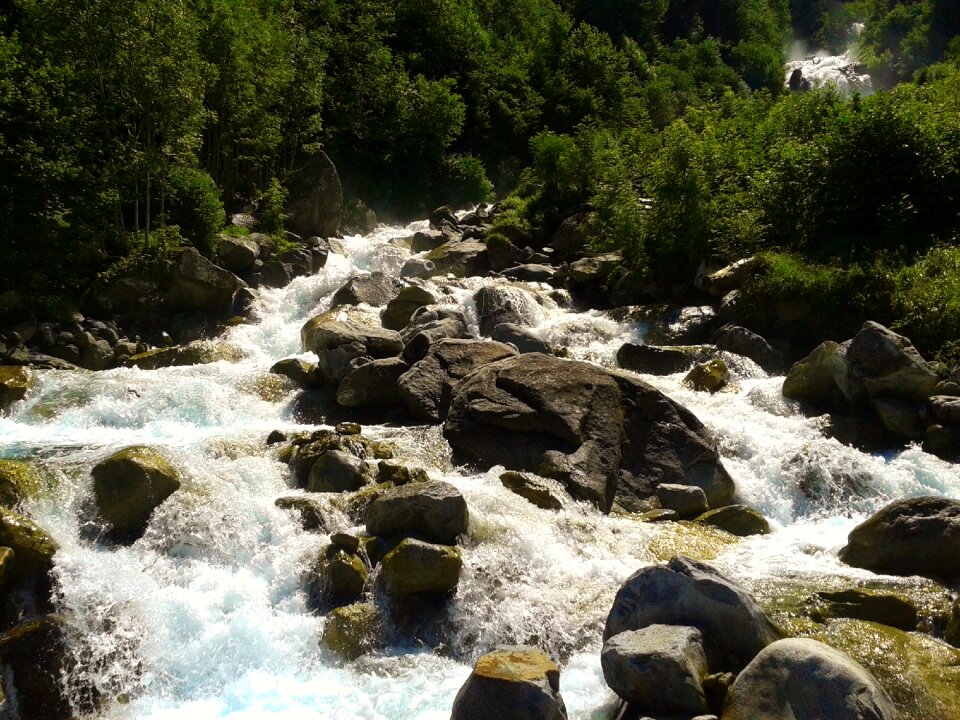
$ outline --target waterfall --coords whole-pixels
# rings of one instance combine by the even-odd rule
[[[561,688],[571,719],[609,718],[615,703],[599,668],[602,625],[619,584],[639,567],[662,559],[696,541],[677,524],[644,524],[628,516],[604,516],[590,505],[567,500],[561,512],[544,512],[502,487],[496,469],[480,475],[454,466],[439,429],[364,426],[364,435],[393,442],[401,459],[455,485],[465,496],[471,515],[460,585],[447,613],[450,636],[441,648],[397,646],[344,665],[319,649],[324,619],[308,609],[301,575],[328,538],[305,531],[273,501],[291,490],[290,470],[263,441],[270,430],[296,428],[293,390],[267,371],[277,359],[300,354],[299,330],[305,320],[330,308],[332,295],[350,276],[378,270],[395,276],[411,254],[399,240],[426,226],[422,222],[406,227],[382,227],[367,237],[348,237],[317,275],[298,278],[282,289],[260,289],[252,322],[231,328],[219,341],[241,349],[241,360],[147,371],[123,368],[101,372],[46,371],[31,392],[0,420],[0,457],[31,457],[52,469],[58,479],[51,494],[29,501],[24,510],[53,535],[61,548],[56,557],[57,606],[81,644],[83,668],[107,698],[101,717],[111,720],[315,719],[440,720],[448,717],[453,699],[477,656],[499,643],[535,643],[562,661]],[[734,389],[711,396],[685,389],[679,376],[643,378],[692,410],[717,437],[725,465],[737,483],[739,498],[771,518],[774,533],[709,548],[717,567],[752,588],[797,575],[860,579],[869,573],[839,564],[837,553],[851,527],[894,497],[934,494],[960,496],[960,471],[916,448],[884,455],[865,454],[824,437],[817,420],[805,417],[779,393],[783,378],[769,377],[751,362],[729,356]],[[134,443],[160,447],[182,475],[183,487],[156,510],[144,537],[128,547],[105,547],[91,542],[84,528],[91,515],[90,467],[111,452]],[[547,285],[525,284],[541,310],[536,333],[580,359],[612,367],[620,345],[643,340],[645,326],[598,311],[578,313]],[[476,332],[476,309],[469,298],[481,286],[508,282],[499,278],[436,279],[428,287],[445,303],[465,311]],[[377,309],[360,307],[373,318]]]

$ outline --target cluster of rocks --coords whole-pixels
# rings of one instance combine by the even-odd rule
[[[322,640],[332,653],[350,660],[382,644],[385,615],[393,627],[402,626],[404,616],[417,623],[442,606],[458,584],[463,561],[458,539],[468,531],[469,511],[461,492],[447,482],[432,481],[424,470],[390,462],[390,447],[365,438],[355,424],[343,423],[333,431],[325,430],[295,436],[280,452],[280,457],[290,463],[297,486],[307,493],[278,497],[277,506],[297,513],[305,529],[329,534],[330,543],[321,550],[306,578],[313,607],[328,616]],[[363,525],[366,533],[358,535],[343,531],[340,526]]]
[[[810,412],[830,412],[833,426],[840,439],[859,445],[888,446],[892,443],[922,442],[925,450],[949,460],[960,460],[960,367],[950,373],[924,359],[908,339],[874,322],[867,322],[855,337],[843,343],[826,341],[790,369],[784,381],[783,395],[801,401]]]
[[[292,233],[286,233],[284,247],[279,249],[276,242],[267,235],[255,232],[247,235],[232,235],[225,232],[219,236],[216,247],[218,260],[221,266],[237,276],[249,287],[283,287],[296,277],[313,274],[323,268],[332,246],[336,248],[336,239],[328,240],[315,235],[305,239]]]
[[[627,579],[617,594],[605,625],[601,663],[606,684],[622,699],[618,718],[671,717],[686,720],[778,720],[788,717],[840,720],[892,720],[900,716],[889,696],[872,675],[852,659],[820,642],[801,638],[784,638],[751,595],[709,565],[677,556],[666,565],[643,568]],[[555,720],[567,717],[560,689],[559,667],[547,655],[533,647],[503,647],[481,657],[454,702],[451,720],[491,717]]]

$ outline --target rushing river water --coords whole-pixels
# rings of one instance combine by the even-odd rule
[[[439,429],[366,426],[363,433],[395,443],[398,457],[458,486],[472,513],[460,586],[449,610],[450,642],[442,648],[395,647],[345,665],[332,659],[317,644],[325,619],[309,612],[301,575],[328,538],[302,531],[296,520],[273,504],[278,495],[292,492],[290,471],[263,442],[268,432],[293,428],[293,390],[267,371],[276,360],[300,353],[299,329],[306,319],[329,308],[333,292],[353,275],[376,270],[397,274],[410,252],[391,242],[426,226],[421,223],[405,228],[381,228],[366,238],[348,238],[319,274],[259,294],[253,323],[232,328],[222,340],[244,350],[245,360],[148,371],[120,369],[97,373],[49,371],[0,424],[0,456],[40,458],[59,475],[55,492],[25,508],[61,545],[56,558],[60,609],[84,643],[85,670],[109,698],[101,716],[110,719],[421,720],[447,718],[454,697],[477,656],[499,643],[535,643],[562,660],[561,690],[572,719],[608,718],[615,703],[599,669],[601,627],[619,584],[638,567],[666,558],[678,550],[707,554],[724,572],[761,594],[764,587],[789,579],[864,578],[871,574],[841,565],[836,556],[851,527],[892,498],[927,494],[960,496],[959,469],[915,449],[884,455],[866,455],[824,437],[816,420],[805,418],[779,394],[782,378],[768,377],[751,362],[730,357],[736,389],[711,396],[686,390],[678,377],[644,378],[695,412],[717,436],[726,466],[736,481],[739,498],[770,517],[775,532],[734,543],[704,541],[680,524],[646,525],[628,517],[610,517],[570,500],[559,514],[542,511],[501,487],[496,471],[478,475],[453,467]],[[135,443],[161,447],[183,475],[183,487],[155,511],[146,535],[128,548],[93,544],[84,528],[91,515],[90,467],[115,449]],[[540,335],[577,357],[611,367],[620,344],[643,339],[642,325],[617,322],[602,312],[576,313],[558,304],[550,287],[528,285],[541,302]],[[475,322],[469,298],[478,287],[501,279],[434,280],[443,302],[463,307]]]

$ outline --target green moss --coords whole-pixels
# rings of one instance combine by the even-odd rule
[[[51,570],[53,557],[58,550],[58,546],[48,533],[26,517],[0,507],[0,545],[13,549],[15,561],[12,565],[12,579],[16,580],[32,578]]]
[[[0,504],[13,508],[23,500],[35,497],[49,487],[49,481],[33,464],[22,460],[0,459]]]
[[[657,560],[666,562],[678,554],[698,560],[708,561],[715,559],[721,550],[725,547],[739,542],[739,538],[721,530],[696,523],[683,521],[658,525],[658,534],[649,544],[647,549]]]

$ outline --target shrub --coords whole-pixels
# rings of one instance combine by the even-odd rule
[[[282,233],[285,223],[289,216],[284,210],[287,199],[287,191],[276,177],[273,177],[261,196],[259,206],[259,224],[264,232],[271,235]]]
[[[179,228],[179,234],[206,256],[213,254],[214,238],[225,222],[225,214],[218,190],[209,174],[201,170],[188,167],[176,167],[169,174],[169,195],[166,223]]]

